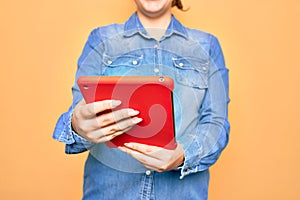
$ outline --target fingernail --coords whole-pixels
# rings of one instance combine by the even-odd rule
[[[122,103],[120,100],[112,100],[111,105],[112,108],[116,108],[118,106]]]
[[[132,120],[134,124],[137,124],[143,120],[142,118],[134,117]]]
[[[139,112],[139,111],[131,109],[128,110],[128,115],[130,116],[134,116],[140,113]]]

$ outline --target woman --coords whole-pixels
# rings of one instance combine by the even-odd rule
[[[53,137],[58,140],[66,143],[66,153],[78,153],[91,150],[85,166],[83,199],[129,199],[207,199],[209,176],[208,168],[215,163],[228,142],[229,124],[227,119],[228,89],[228,71],[225,66],[222,51],[217,39],[212,35],[185,27],[171,14],[171,7],[176,6],[182,10],[182,1],[162,0],[135,0],[137,11],[123,24],[114,24],[92,30],[78,63],[76,79],[81,76],[121,76],[130,75],[169,76],[173,78],[175,83],[174,98],[174,111],[177,148],[173,150],[152,146],[134,143],[130,143],[121,148],[108,148],[104,143],[127,131],[144,119],[136,117],[139,112],[130,108],[124,109],[116,109],[122,102],[115,100],[108,100],[85,104],[76,82],[73,87],[73,103],[69,110],[61,116],[57,124]],[[116,108],[113,113],[102,112],[112,108]]]

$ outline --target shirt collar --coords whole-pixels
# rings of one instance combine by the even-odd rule
[[[146,38],[151,38],[143,26],[138,17],[136,13],[135,13],[125,22],[124,31],[124,35],[125,37],[129,37],[137,33],[138,33],[145,37]],[[165,34],[165,37],[169,37],[173,34],[176,34],[181,36],[185,38],[188,38],[188,35],[186,30],[184,26],[172,15],[172,18],[170,23]]]

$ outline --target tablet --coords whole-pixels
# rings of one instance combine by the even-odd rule
[[[129,108],[137,110],[140,112],[137,116],[143,119],[143,121],[136,125],[130,130],[123,134],[116,137],[110,141],[106,142],[107,146],[113,148],[122,146],[126,143],[133,142],[162,147],[168,149],[175,149],[177,145],[175,139],[174,117],[173,110],[173,96],[174,82],[171,77],[163,76],[81,76],[77,82],[86,103],[91,103],[97,101],[113,99],[122,101],[122,104],[114,109]]]

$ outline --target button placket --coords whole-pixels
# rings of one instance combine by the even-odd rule
[[[155,65],[154,63],[153,73],[154,72],[156,76],[161,75],[162,70],[161,65],[161,59],[162,61],[161,55],[162,57],[161,52],[159,48],[160,45],[158,41],[157,43],[155,43],[153,47],[154,49],[155,63],[154,61]]]
[[[145,175],[143,175],[141,187],[140,192],[140,199],[151,199],[151,194],[153,193],[153,189],[154,177],[152,172],[150,171],[152,170],[146,170],[145,173]]]

